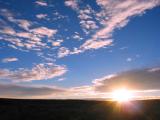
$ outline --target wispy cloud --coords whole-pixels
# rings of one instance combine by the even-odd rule
[[[65,66],[61,66],[52,64],[39,64],[35,66],[32,69],[20,68],[18,70],[12,71],[8,69],[1,69],[0,72],[0,77],[1,79],[5,79],[15,82],[26,82],[36,80],[42,80],[49,79],[64,75],[67,71],[66,67]]]
[[[38,14],[35,16],[39,19],[43,19],[47,17],[47,14]]]
[[[4,63],[13,62],[18,61],[18,58],[12,57],[8,57],[10,58],[5,58],[1,61]]]
[[[94,49],[98,49],[103,47],[112,45],[112,40],[99,40],[95,41],[89,40],[85,42],[80,48],[83,50]]]
[[[35,3],[40,6],[47,6],[48,4],[44,1],[36,1]]]

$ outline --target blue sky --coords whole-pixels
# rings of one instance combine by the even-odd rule
[[[160,43],[159,39],[160,29],[160,6],[160,0],[152,0],[142,1],[138,0],[132,1],[124,0],[123,2],[120,0],[115,1],[111,0],[95,0],[91,2],[90,0],[28,0],[27,2],[24,0],[19,1],[15,0],[0,0],[0,83],[1,89],[0,97],[33,98],[72,98],[103,97],[109,97],[110,88],[112,88],[116,82],[112,82],[116,77],[117,85],[119,82],[125,85],[127,83],[131,83],[142,87],[132,87],[128,84],[125,86],[131,88],[142,96],[147,92],[151,91],[149,95],[158,97],[160,92],[157,87],[160,83],[159,78],[160,66]],[[145,84],[154,84],[151,88]],[[33,94],[27,91],[29,89],[33,90]],[[149,75],[150,80],[143,75]],[[127,79],[125,82],[120,77]],[[135,71],[140,71],[136,75]],[[138,79],[139,81],[133,79],[133,74],[135,79]],[[83,94],[85,90],[87,94]]]

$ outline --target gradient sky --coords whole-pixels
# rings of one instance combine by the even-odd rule
[[[0,0],[0,97],[29,98],[108,98],[110,95],[110,91],[122,87],[126,87],[132,89],[138,96],[149,97],[160,97],[160,91],[160,35],[160,0],[115,0],[46,0]]]

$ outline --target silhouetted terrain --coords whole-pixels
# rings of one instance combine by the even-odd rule
[[[107,101],[99,101],[67,100],[24,100],[4,99],[0,99],[0,120],[160,120],[160,100],[153,100],[137,101],[133,101],[127,104],[121,104],[121,105],[115,102]]]

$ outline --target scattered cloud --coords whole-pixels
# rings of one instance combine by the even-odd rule
[[[83,6],[80,7],[81,2],[79,2],[75,0],[65,0],[64,4],[69,7],[70,7],[75,10],[76,10],[77,16],[79,19],[79,24],[81,25],[82,29],[86,35],[88,35],[87,39],[83,41],[85,42],[81,42],[81,45],[69,49],[63,49],[67,47],[66,46],[62,47],[57,53],[59,57],[63,57],[68,55],[71,54],[78,54],[86,51],[86,50],[103,48],[107,46],[112,46],[114,42],[112,38],[112,34],[116,28],[117,29],[124,27],[125,26],[126,26],[129,21],[131,17],[143,14],[146,10],[152,9],[154,7],[159,5],[160,4],[159,0],[143,1],[136,0],[134,1],[126,1],[128,0],[123,1],[119,0],[115,1],[109,0],[110,1],[100,0],[96,0],[97,5],[101,8],[100,9],[99,11],[94,10],[90,5],[86,4],[86,5],[82,7]],[[18,31],[17,33],[17,29],[10,27],[6,26],[2,29],[0,31],[1,34],[5,34],[2,36],[4,40],[10,42],[9,46],[13,48],[18,49],[36,50],[38,51],[45,48],[47,49],[51,47],[50,45],[49,47],[49,40],[43,41],[46,37],[50,37],[48,38],[54,37],[54,35],[58,33],[58,28],[54,29],[53,29],[43,26],[36,27],[32,24],[35,24],[35,22],[24,19],[17,19],[13,13],[6,9],[1,9],[0,14],[4,16],[9,21],[15,24],[25,31]],[[48,4],[44,1],[36,1],[35,3],[38,5],[43,6],[47,6]],[[45,14],[38,14],[35,16],[39,19],[43,19],[48,15],[44,13]],[[54,39],[51,43],[52,46],[59,46],[61,45],[59,41],[54,41]],[[72,35],[72,36],[74,40],[75,39],[80,40],[82,37],[78,34]],[[60,13],[56,12],[54,13],[59,16]],[[10,39],[14,39],[13,41]]]
[[[18,61],[18,58],[12,57],[8,58],[5,58],[1,61],[4,63],[13,62]]]
[[[96,0],[97,4],[101,7],[101,11],[97,13],[97,19],[101,25],[103,25],[102,29],[98,30],[95,34],[92,35],[90,39],[86,40],[83,45],[79,47],[84,49],[83,51],[94,48],[90,46],[97,46],[93,44],[96,44],[100,42],[98,41],[105,43],[105,41],[110,41],[112,34],[113,33],[115,29],[124,27],[125,26],[126,26],[132,16],[140,15],[144,13],[146,10],[151,9],[156,6],[160,5],[160,1],[159,0],[141,1],[137,0],[133,1],[129,1],[125,0],[123,1],[119,0],[115,1],[111,0],[105,1],[107,0]],[[99,48],[110,45],[112,44],[103,44],[99,45],[98,45],[96,49]],[[87,18],[89,18],[88,16]],[[88,48],[86,49],[84,48]]]
[[[35,66],[31,69],[20,68],[17,70],[12,71],[8,69],[1,69],[0,72],[0,77],[1,79],[5,79],[15,82],[26,82],[36,80],[42,80],[49,79],[64,75],[67,71],[66,67],[65,66],[61,66],[52,64],[39,64]]]
[[[128,0],[122,1],[120,0],[116,1],[108,0],[110,1],[102,0],[96,0],[97,5],[99,5],[101,9],[101,10],[97,12],[97,11],[94,10],[88,5],[82,9],[81,7],[77,7],[77,1],[73,0],[67,0],[69,1],[65,1],[65,5],[68,6],[69,6],[75,10],[76,10],[82,29],[86,34],[88,34],[92,31],[93,34],[92,34],[90,38],[80,45],[79,48],[74,48],[73,51],[67,52],[67,54],[78,54],[91,49],[96,49],[103,48],[107,46],[112,46],[114,41],[113,41],[112,37],[112,33],[113,33],[115,29],[119,29],[127,25],[131,17],[143,14],[145,11],[151,9],[156,6],[160,5],[160,0],[142,1],[140,2],[139,0],[131,1],[126,1]],[[99,24],[103,27],[101,27],[97,24]],[[78,38],[77,34],[75,37]],[[68,55],[64,55],[62,57],[66,56]],[[77,8],[79,9],[74,9]]]
[[[9,42],[8,43],[8,46],[15,49],[22,50],[32,50],[39,51],[42,49],[48,49],[49,47],[49,40],[44,41],[43,42],[44,38],[49,37],[49,38],[54,36],[57,32],[57,30],[55,29],[51,29],[44,26],[38,27],[33,27],[33,23],[34,24],[36,23],[32,21],[32,22],[25,19],[17,19],[15,15],[10,11],[6,9],[0,9],[0,15],[4,16],[7,20],[13,24],[14,26],[9,25],[9,26],[5,24],[1,26],[2,30],[1,28],[0,33],[3,39],[1,40]]]
[[[10,11],[11,10],[5,9],[0,9],[0,15],[1,15],[7,19],[5,20],[7,20],[12,23],[15,24],[21,28],[25,30],[28,30],[29,28],[32,24],[32,22],[28,20],[24,19],[18,19],[14,17],[17,16]],[[7,22],[5,25],[6,26],[8,26]]]
[[[88,4],[84,9],[80,9],[78,12],[79,16],[78,14],[78,18],[80,19],[80,24],[82,28],[83,31],[87,34],[88,34],[99,28],[99,27],[96,22],[95,17],[96,13]]]

